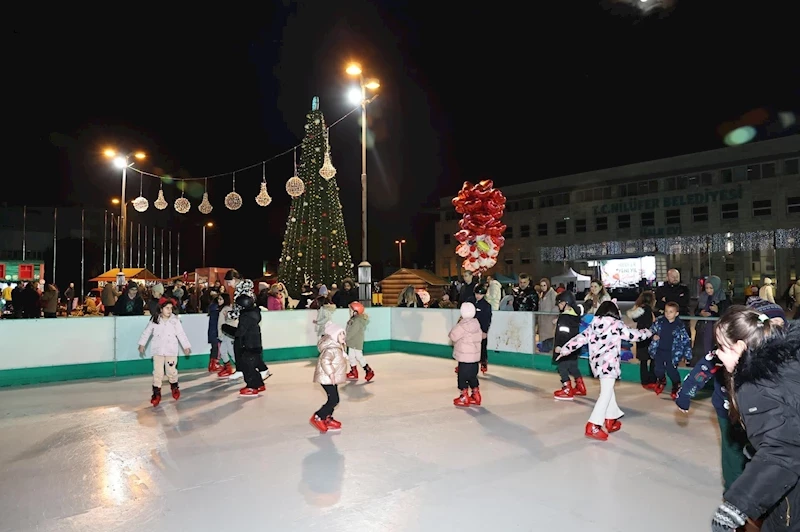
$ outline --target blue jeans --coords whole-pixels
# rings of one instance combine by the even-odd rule
[[[548,353],[552,351],[553,351],[554,345],[554,340],[555,339],[552,338],[544,340],[541,343],[541,348],[540,352],[543,353]]]

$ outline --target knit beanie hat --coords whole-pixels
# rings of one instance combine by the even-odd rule
[[[475,317],[476,313],[476,309],[473,303],[469,302],[466,302],[461,305],[460,310],[461,317],[465,319],[470,319]]]
[[[153,286],[151,291],[154,297],[161,297],[164,293],[164,287],[162,283],[158,283]]]
[[[766,315],[771,319],[775,318],[779,318],[786,322],[787,320],[785,313],[782,307],[778,305],[758,297],[752,296],[747,299],[747,306],[757,311]]]

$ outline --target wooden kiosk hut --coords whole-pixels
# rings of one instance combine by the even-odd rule
[[[431,294],[431,300],[440,299],[449,287],[449,282],[442,278],[427,270],[402,268],[390,275],[380,282],[383,298],[383,305],[389,307],[397,306],[397,300],[401,292],[409,285],[413,285],[416,290],[425,289]]]

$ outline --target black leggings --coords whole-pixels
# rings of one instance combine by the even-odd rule
[[[484,338],[481,342],[481,357],[480,364],[483,366],[488,365],[488,349],[487,351],[488,338]]]
[[[327,402],[314,414],[321,419],[326,419],[333,414],[335,407],[338,405],[339,401],[338,385],[331,385],[321,384],[322,387],[327,395]]]
[[[473,363],[458,362],[458,372],[457,381],[459,390],[463,390],[469,388],[479,388],[479,382],[477,377],[479,368],[479,364],[477,362]]]

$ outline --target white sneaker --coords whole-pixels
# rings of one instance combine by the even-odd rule
[[[269,377],[273,376],[272,375],[269,370],[268,370],[260,372],[263,381],[266,381]]]
[[[228,377],[230,379],[228,380],[233,380],[242,379],[243,377],[243,373],[240,371],[236,371]]]

